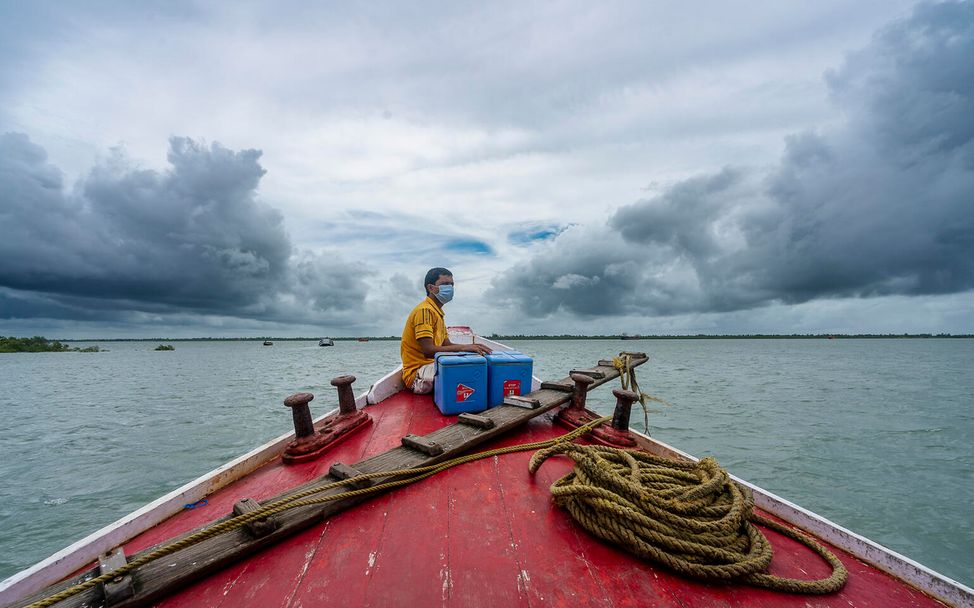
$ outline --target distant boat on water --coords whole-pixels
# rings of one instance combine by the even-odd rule
[[[360,342],[368,342],[369,340],[369,338],[365,337],[364,337],[357,338],[357,341]]]
[[[321,338],[318,343],[319,348],[320,347],[329,346],[333,346],[334,344],[333,340],[330,338]]]
[[[272,346],[273,344],[273,342],[269,340],[265,340],[263,343],[263,346]]]

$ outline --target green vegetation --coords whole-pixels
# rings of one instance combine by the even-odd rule
[[[0,352],[5,353],[28,352],[63,352],[71,349],[68,345],[57,341],[51,342],[40,336],[35,336],[31,338],[0,337]]]
[[[156,351],[171,351],[175,350],[174,346],[165,344],[161,344],[154,349]]]
[[[0,353],[41,352],[102,352],[98,345],[84,348],[73,348],[59,341],[50,341],[45,338],[40,336],[36,336],[29,338],[23,338],[0,336]]]

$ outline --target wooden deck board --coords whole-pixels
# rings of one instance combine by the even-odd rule
[[[420,483],[403,488],[391,494],[382,535],[376,547],[374,571],[369,579],[364,605],[372,607],[401,606],[443,606],[448,595],[449,573],[446,551],[448,532],[449,483],[441,483],[426,485]]]
[[[503,479],[503,495],[520,568],[519,583],[527,592],[532,606],[593,606],[610,608],[614,606],[611,591],[606,588],[602,576],[589,560],[586,551],[572,531],[572,522],[551,503],[549,488],[554,481],[570,471],[571,467],[567,459],[557,457],[549,460],[533,477],[527,469],[532,453],[524,452],[503,457],[497,461],[499,474]],[[549,416],[545,417],[529,425],[524,439],[508,439],[505,443],[517,443],[543,440],[550,437],[552,428]],[[540,542],[538,532],[544,530],[544,541]]]
[[[455,608],[503,606],[529,606],[527,591],[518,583],[521,570],[515,555],[515,546],[510,534],[509,513],[503,498],[503,478],[498,469],[498,457],[464,465],[468,470],[447,480],[451,488],[450,522],[448,546],[450,594],[448,605]]]
[[[444,604],[444,581],[448,573],[445,552],[441,550],[446,544],[448,529],[449,487],[447,483],[427,484],[420,483],[401,488],[390,495],[381,536],[373,549],[374,565],[367,584],[364,606],[438,606]],[[443,418],[428,399],[412,397],[412,413],[406,433],[423,436],[453,422],[455,418]],[[412,584],[419,581],[423,584]]]
[[[387,514],[394,498],[391,493],[376,498],[353,509],[336,515],[323,525],[326,532],[322,535],[318,550],[311,561],[303,579],[296,589],[289,607],[310,606],[360,607],[364,605],[368,587],[375,569],[376,549],[385,527]]]

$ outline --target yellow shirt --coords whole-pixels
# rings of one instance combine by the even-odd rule
[[[403,331],[401,341],[402,377],[406,387],[411,387],[418,369],[424,365],[435,362],[433,358],[426,357],[421,350],[418,340],[422,338],[432,338],[435,345],[440,346],[446,341],[448,336],[442,309],[428,297],[413,309],[406,321]]]

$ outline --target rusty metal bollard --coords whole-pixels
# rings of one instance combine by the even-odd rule
[[[284,401],[285,406],[291,408],[292,415],[296,438],[309,437],[315,433],[311,414],[309,404],[314,398],[313,393],[302,392],[287,397]]]
[[[349,414],[356,411],[355,398],[351,385],[356,380],[356,376],[345,374],[332,379],[330,383],[337,388],[338,392],[339,406],[341,414]]]
[[[633,391],[621,389],[614,389],[613,394],[617,399],[617,403],[614,410],[611,426],[618,431],[624,432],[628,432],[632,404],[640,397]]]
[[[298,393],[287,398],[284,404],[292,409],[296,438],[286,447],[282,457],[285,463],[291,464],[310,461],[320,456],[335,444],[351,435],[354,431],[371,423],[371,417],[363,411],[357,411],[352,385],[356,378],[351,375],[342,375],[331,380],[331,384],[338,389],[339,411],[314,424],[308,404],[314,397],[311,393]]]
[[[570,376],[574,383],[574,387],[570,407],[577,409],[584,409],[586,404],[586,400],[588,388],[595,380],[591,377],[585,374],[573,373]]]
[[[631,448],[636,447],[637,443],[635,439],[629,432],[629,424],[632,404],[640,397],[633,391],[617,388],[612,391],[617,400],[612,419],[611,426],[601,426],[592,431],[592,437],[601,443],[620,448]]]
[[[595,382],[595,378],[583,373],[570,373],[570,377],[574,384],[570,403],[556,414],[555,422],[567,428],[578,428],[598,418],[597,414],[586,409],[586,402],[587,392],[591,384]]]

